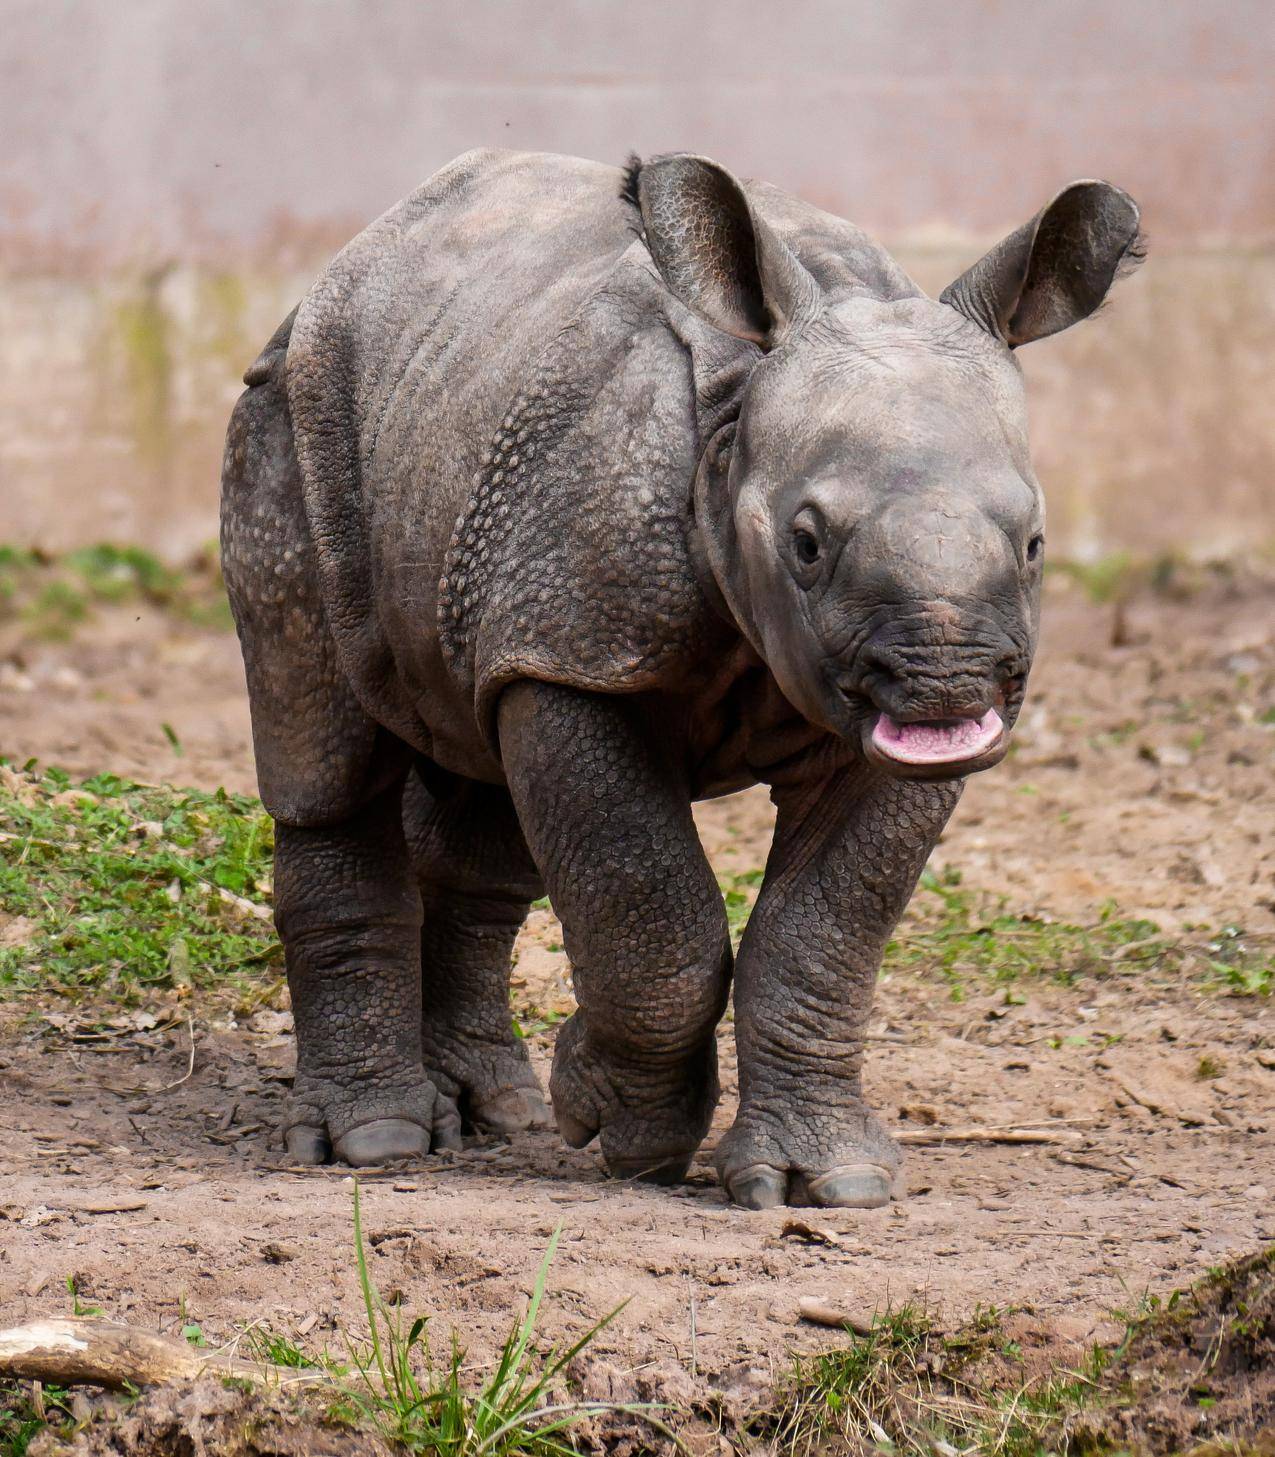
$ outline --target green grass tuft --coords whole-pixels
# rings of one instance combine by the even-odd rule
[[[526,1311],[515,1321],[495,1363],[484,1379],[475,1383],[454,1334],[447,1360],[440,1366],[431,1353],[425,1316],[408,1322],[398,1306],[386,1303],[370,1274],[363,1228],[360,1185],[355,1179],[353,1199],[354,1255],[368,1326],[367,1340],[356,1340],[343,1332],[347,1358],[311,1357],[290,1339],[256,1326],[247,1333],[247,1348],[255,1360],[292,1369],[318,1368],[328,1376],[328,1418],[362,1431],[371,1431],[405,1451],[448,1457],[567,1457],[576,1450],[563,1440],[580,1421],[603,1412],[634,1413],[664,1431],[648,1407],[572,1400],[565,1390],[565,1368],[619,1312],[620,1307],[592,1326],[566,1348],[539,1354],[533,1340],[560,1231],[554,1233],[540,1266]]]
[[[927,869],[906,913],[884,954],[884,971],[943,979],[953,1000],[962,1000],[970,988],[1012,987],[1017,981],[1041,977],[1066,986],[1085,979],[1130,975],[1190,975],[1209,988],[1240,996],[1269,996],[1275,988],[1275,956],[1269,936],[1253,936],[1232,925],[1197,939],[1168,937],[1150,920],[1124,916],[1110,903],[1100,907],[1097,921],[1082,925],[1049,917],[1014,913],[1003,899],[963,888],[959,872],[948,868],[939,875]],[[764,874],[761,869],[719,877],[732,936],[738,946]]]
[[[175,570],[141,547],[102,543],[54,557],[22,548],[0,545],[0,622],[19,620],[33,636],[65,640],[100,607],[136,603],[157,608],[198,625],[228,630],[233,624],[214,549],[208,552],[206,561],[189,571]]]
[[[69,1392],[64,1388],[53,1385],[36,1386],[28,1383],[0,1381],[0,1457],[25,1457],[36,1436],[49,1429],[60,1431],[74,1426],[69,1406]]]
[[[1017,1344],[1004,1335],[1001,1312],[985,1307],[952,1335],[945,1335],[925,1309],[909,1304],[876,1314],[867,1335],[847,1334],[847,1345],[814,1356],[798,1358],[774,1408],[755,1419],[752,1430],[786,1454],[814,1454],[892,1452],[924,1457],[978,1454],[982,1457],[1030,1457],[1057,1448],[1047,1439],[1099,1397],[1098,1381],[1110,1357],[1099,1347],[1089,1349],[1079,1370],[1056,1370],[1044,1378],[1028,1379],[1023,1373]]]
[[[75,785],[58,769],[20,772],[0,763],[0,913],[6,918],[9,944],[0,949],[0,994],[96,992],[129,1005],[161,989],[233,987],[249,974],[259,982],[267,971],[276,978],[281,954],[270,921],[252,915],[251,905],[267,906],[271,881],[272,825],[256,798],[143,785],[104,773]]]
[[[737,948],[751,913],[759,889],[764,877],[764,870],[759,868],[748,871],[719,876],[719,886],[722,892],[732,944]]]
[[[1129,971],[1164,958],[1166,946],[1154,922],[1120,916],[1112,905],[1102,907],[1098,921],[1084,926],[1051,918],[1014,914],[1003,901],[961,888],[959,873],[948,871],[941,876],[926,870],[904,923],[886,949],[886,969],[920,970],[943,977],[959,1001],[967,982],[1001,985],[1039,975],[1067,986],[1085,977],[1113,974],[1119,966]]]

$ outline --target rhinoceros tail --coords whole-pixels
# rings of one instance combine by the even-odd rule
[[[257,358],[244,373],[242,382],[251,387],[267,383],[272,377],[274,367],[286,357],[292,329],[299,309],[299,304],[286,317]]]

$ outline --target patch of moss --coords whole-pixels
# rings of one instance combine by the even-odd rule
[[[142,458],[158,464],[168,457],[172,432],[171,407],[173,359],[170,321],[162,299],[163,272],[147,274],[134,294],[116,305],[115,336],[122,351],[126,381],[131,403],[135,441]]]
[[[125,544],[99,543],[55,557],[22,548],[0,546],[0,622],[19,619],[36,638],[65,639],[73,636],[78,626],[91,620],[95,608],[141,601],[199,625],[229,630],[233,625],[215,549],[209,550],[199,564],[186,571],[173,568],[143,548]]]

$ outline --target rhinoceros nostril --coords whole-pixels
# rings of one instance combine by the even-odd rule
[[[1025,690],[1027,671],[1015,665],[1011,670],[1003,671],[999,676],[999,683],[997,697],[999,703],[1004,704],[1009,699],[1021,697]]]
[[[869,644],[861,652],[857,666],[856,681],[866,686],[875,684],[884,686],[905,675],[905,665],[898,655],[886,648]]]

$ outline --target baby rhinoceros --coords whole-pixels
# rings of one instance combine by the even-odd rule
[[[230,425],[224,468],[223,562],[246,664],[261,795],[277,826],[275,895],[296,1024],[299,1062],[283,1135],[293,1159],[362,1165],[457,1147],[463,1127],[513,1133],[551,1120],[508,1009],[510,948],[532,900],[547,893],[562,922],[580,1008],[558,1032],[550,1089],[557,1129],[577,1148],[597,1137],[611,1173],[669,1182],[683,1178],[718,1102],[715,1035],[733,973],[740,1107],[715,1156],[724,1188],[739,1205],[875,1206],[887,1201],[899,1153],[860,1095],[865,1029],[881,954],[969,774],[1000,761],[1021,705],[1036,640],[1045,510],[1028,455],[1022,375],[1012,350],[1086,318],[1139,253],[1137,206],[1104,181],[1076,181],[932,301],[879,246],[850,224],[693,154],[665,155],[621,169],[563,157],[484,151],[461,156],[359,235],[332,263],[251,367]],[[778,818],[765,880],[734,964],[720,892],[696,834],[690,804],[760,782],[770,786]]]

